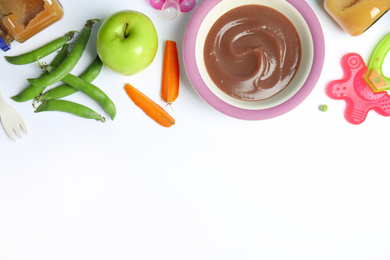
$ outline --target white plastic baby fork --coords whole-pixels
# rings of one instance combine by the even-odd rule
[[[22,129],[25,134],[27,134],[27,128],[23,119],[19,113],[5,102],[0,92],[0,118],[4,129],[10,138],[14,141],[16,141],[15,137],[14,133],[15,134],[20,138],[22,137],[21,131]]]

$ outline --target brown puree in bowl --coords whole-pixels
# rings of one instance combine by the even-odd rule
[[[277,10],[266,6],[254,4],[237,7],[222,15],[212,26],[206,38],[204,46],[204,60],[207,72],[217,87],[230,96],[237,99],[247,101],[258,101],[272,97],[287,87],[294,77],[299,67],[302,53],[301,42],[296,29],[290,20]]]

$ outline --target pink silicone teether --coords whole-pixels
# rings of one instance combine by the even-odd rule
[[[339,100],[343,99],[348,103],[345,112],[345,117],[347,121],[353,124],[359,124],[363,123],[367,116],[369,110],[373,110],[384,116],[390,116],[390,97],[386,91],[378,92],[374,92],[364,79],[364,77],[367,71],[367,67],[360,55],[355,53],[349,53],[343,57],[341,64],[344,72],[344,79],[333,81],[327,86],[326,91],[329,97],[335,99]]]
[[[164,15],[167,19],[172,20],[176,18],[180,13],[181,12],[188,12],[192,10],[194,8],[196,4],[196,0],[149,0],[149,2],[154,8],[158,10],[162,10]]]

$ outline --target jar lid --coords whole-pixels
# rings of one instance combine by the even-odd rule
[[[0,36],[0,49],[1,49],[5,52],[9,50],[10,48],[10,47]]]

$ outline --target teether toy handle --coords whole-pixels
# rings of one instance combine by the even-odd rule
[[[368,65],[368,70],[365,76],[365,79],[374,92],[378,92],[386,90],[390,90],[390,79],[385,76],[382,71],[383,63],[385,58],[387,54],[390,50],[390,34],[380,41],[380,42],[375,49]]]

